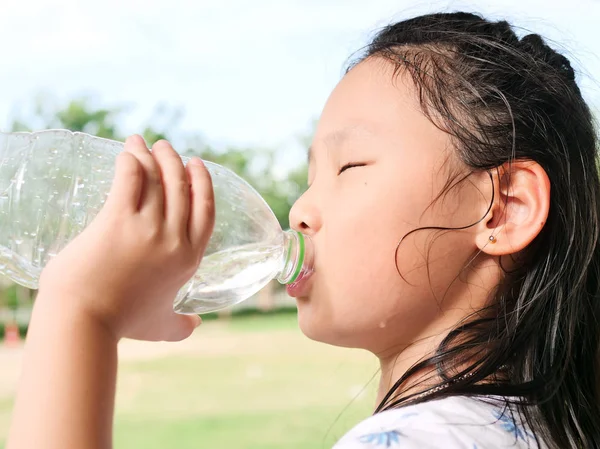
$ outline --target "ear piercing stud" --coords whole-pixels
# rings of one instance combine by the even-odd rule
[[[490,235],[489,238],[489,240],[491,244],[495,244],[497,241],[496,237],[495,237],[492,235]]]

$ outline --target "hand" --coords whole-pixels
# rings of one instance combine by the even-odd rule
[[[67,314],[82,314],[101,323],[118,339],[123,337],[147,340],[180,340],[189,336],[200,322],[200,317],[175,314],[173,310],[173,301],[178,291],[197,270],[214,225],[214,201],[211,177],[199,158],[193,158],[186,167],[168,142],[159,140],[149,152],[141,136],[132,136],[126,140],[124,151],[117,156],[114,181],[104,207],[87,228],[50,261],[41,274],[38,300],[43,302],[49,298],[56,302],[45,309]]]

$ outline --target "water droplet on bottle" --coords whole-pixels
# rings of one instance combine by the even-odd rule
[[[31,233],[30,234],[31,237],[36,237],[37,236],[37,232],[33,232]]]
[[[39,247],[38,250],[38,252],[44,252],[45,250],[45,248]]]
[[[21,245],[19,244],[23,243],[23,240],[21,239],[15,239],[13,240],[16,245]]]

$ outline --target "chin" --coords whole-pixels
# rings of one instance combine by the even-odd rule
[[[312,340],[330,345],[342,347],[358,347],[352,341],[357,334],[350,329],[340,329],[340,323],[334,323],[330,315],[317,310],[307,299],[297,299],[298,315],[298,323],[301,330],[305,336]]]
[[[328,326],[321,322],[324,321],[315,310],[314,304],[307,298],[297,298],[298,320],[298,324],[300,329],[309,339],[321,342],[328,343],[329,338],[328,334],[331,332],[326,329]]]

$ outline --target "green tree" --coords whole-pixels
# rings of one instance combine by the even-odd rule
[[[53,98],[43,95],[39,95],[34,99],[31,113],[24,117],[20,116],[13,119],[11,126],[11,131],[29,131],[52,128],[83,132],[103,138],[122,141],[126,136],[119,125],[120,120],[125,111],[124,107],[103,108],[95,106],[90,97],[82,97],[73,99],[65,104],[58,104]],[[160,104],[155,109],[152,115],[140,132],[149,146],[161,139],[170,139],[170,130],[177,126],[182,116],[181,109],[170,110],[166,105]]]
[[[37,129],[46,129],[57,128],[83,132],[109,139],[121,139],[121,135],[118,131],[117,121],[122,111],[121,108],[108,109],[94,107],[89,98],[84,97],[71,100],[65,105],[57,105],[52,98],[39,94],[34,101],[32,113],[27,117],[18,117],[14,119],[11,127],[12,131],[31,131]]]

